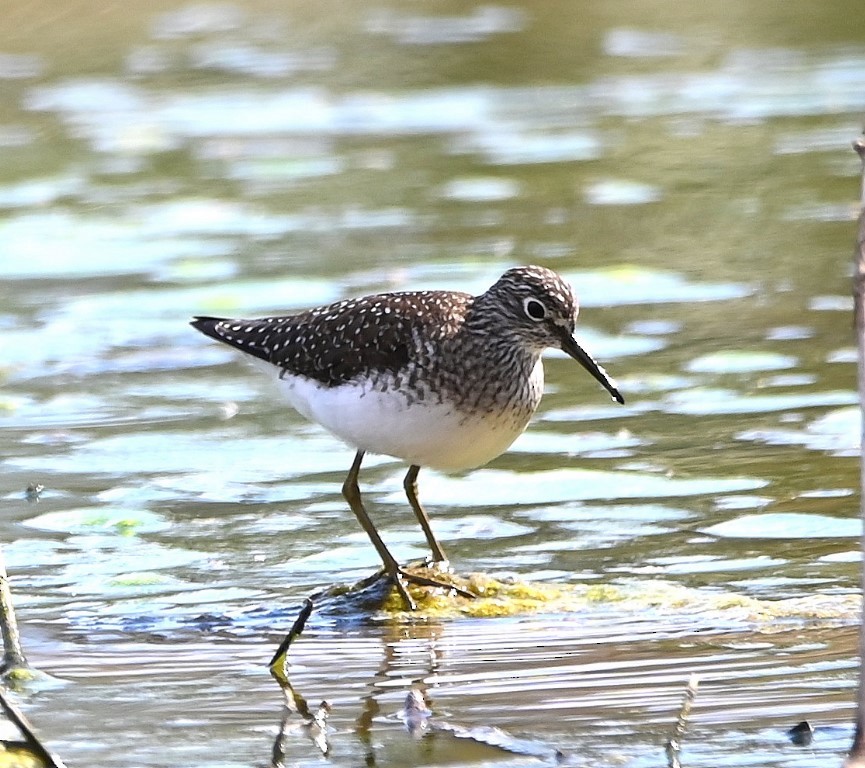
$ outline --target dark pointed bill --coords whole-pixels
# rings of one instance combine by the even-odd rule
[[[624,405],[624,399],[619,391],[615,382],[606,372],[577,342],[570,334],[564,334],[562,342],[562,350],[581,364],[610,394],[613,400]]]

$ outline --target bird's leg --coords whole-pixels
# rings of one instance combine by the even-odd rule
[[[385,570],[391,578],[409,610],[414,610],[416,606],[406,589],[400,577],[400,569],[398,563],[388,550],[364,508],[358,484],[359,469],[364,455],[364,451],[358,451],[343,485],[342,492],[355,516],[376,549],[383,563]]]
[[[414,610],[416,605],[406,589],[405,581],[424,586],[436,587],[455,592],[465,597],[473,598],[475,595],[452,585],[404,571],[388,550],[364,508],[358,484],[359,469],[364,455],[364,451],[358,451],[342,489],[343,494],[361,526],[367,534],[381,558],[385,571],[393,581],[408,609]]]
[[[429,519],[418,498],[417,476],[421,468],[417,465],[411,465],[404,479],[404,489],[410,505],[423,531],[433,556],[433,562],[440,564],[446,569],[448,561],[446,554],[432,531]]]

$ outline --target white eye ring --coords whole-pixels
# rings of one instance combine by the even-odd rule
[[[540,321],[546,318],[547,314],[547,309],[543,303],[536,299],[530,297],[523,300],[524,313],[531,319],[535,321]]]

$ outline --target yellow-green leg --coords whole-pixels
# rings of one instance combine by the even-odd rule
[[[433,561],[447,567],[448,559],[443,549],[432,531],[429,519],[418,498],[417,476],[421,468],[417,465],[411,465],[404,479],[404,489],[409,502],[420,524],[432,553]]]
[[[342,489],[343,494],[361,526],[367,534],[382,560],[384,570],[393,581],[409,610],[414,610],[416,606],[405,586],[405,582],[440,588],[455,592],[465,597],[474,598],[473,594],[452,585],[404,571],[388,550],[364,508],[358,484],[358,476],[364,453],[358,450]]]

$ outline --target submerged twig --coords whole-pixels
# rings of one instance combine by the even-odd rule
[[[330,703],[326,700],[321,702],[316,712],[310,721],[305,724],[305,728],[308,736],[325,757],[329,754],[329,744],[327,736],[327,719],[332,709]]]
[[[429,721],[432,714],[426,702],[423,692],[419,689],[413,687],[407,695],[401,715],[406,729],[413,739],[421,739],[428,730]]]
[[[314,714],[310,712],[305,701],[289,687],[283,688],[286,698],[278,732],[273,744],[271,755],[271,768],[285,768],[286,762],[286,744],[288,735],[293,732],[289,724],[292,715],[296,712],[304,717],[304,721],[294,727],[294,731],[299,729],[308,737],[324,757],[328,756],[330,747],[328,737],[327,719],[331,711],[331,706],[329,702],[323,700]],[[302,701],[302,707],[295,709],[293,705]]]
[[[38,738],[24,715],[8,698],[0,687],[0,706],[6,716],[17,728],[22,735],[27,749],[47,768],[66,768],[65,764],[45,747]]]
[[[465,726],[436,720],[428,705],[423,691],[414,687],[407,695],[400,715],[409,734],[415,739],[421,739],[427,737],[442,737],[471,742],[512,754],[540,758],[548,764],[552,761],[558,763],[567,759],[565,754],[555,747],[544,742],[529,738],[514,736],[506,731],[494,726]]]
[[[269,663],[271,673],[279,684],[284,696],[284,703],[279,730],[272,749],[271,764],[272,768],[285,768],[285,742],[289,729],[289,721],[292,715],[299,714],[304,720],[299,726],[325,757],[330,751],[327,735],[327,718],[331,710],[330,704],[323,700],[315,713],[311,713],[305,698],[295,691],[288,677],[288,652],[292,643],[302,632],[314,606],[313,601],[307,597],[297,618]]]
[[[696,675],[692,674],[686,687],[683,699],[672,734],[666,745],[666,752],[668,760],[668,768],[682,768],[679,759],[679,753],[681,749],[681,742],[686,731],[688,718],[694,701],[696,697],[699,681]]]
[[[857,340],[858,386],[860,409],[860,416],[865,415],[865,139],[859,137],[852,145],[862,161],[862,183],[860,195],[861,205],[858,221],[857,247],[854,253],[853,286],[855,331]],[[865,666],[862,661],[865,656],[865,606],[860,617],[860,655],[855,734],[851,749],[844,764],[845,768],[865,768]],[[865,416],[861,419],[860,456],[860,513],[863,523],[861,549],[865,558]],[[860,569],[862,594],[865,601],[865,559],[863,559]]]

